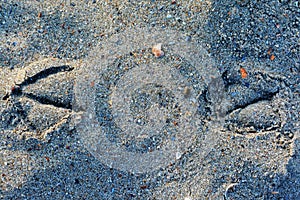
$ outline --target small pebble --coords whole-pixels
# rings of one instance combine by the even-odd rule
[[[153,53],[155,57],[160,58],[158,57],[163,57],[164,55],[164,53],[161,49],[162,44],[160,43],[155,45],[154,45],[152,49],[152,53]]]

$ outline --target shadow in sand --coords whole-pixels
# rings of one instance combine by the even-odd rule
[[[66,5],[62,4],[56,8],[48,11],[41,8],[40,10],[25,3],[18,1],[6,1],[0,4],[0,37],[4,39],[3,43],[4,47],[0,51],[0,66],[7,66],[11,68],[22,66],[25,62],[30,61],[38,54],[60,58],[67,58],[78,59],[86,56],[90,48],[97,44],[97,41],[101,38],[93,36],[94,25],[88,21],[93,16],[85,16],[88,15],[92,15],[92,12],[74,12],[80,8],[75,7],[73,12],[64,12]],[[88,41],[93,41],[93,43],[87,42]]]
[[[207,33],[207,39],[211,45],[211,53],[222,68],[222,72],[231,67],[232,62],[240,62],[256,60],[270,66],[274,71],[288,73],[291,71],[296,71],[300,69],[299,57],[300,53],[299,38],[299,19],[296,18],[299,13],[299,9],[293,0],[288,3],[281,3],[282,1],[261,1],[237,0],[231,1],[223,0],[213,1],[212,11],[210,14],[209,19],[205,29]]]
[[[36,139],[21,140],[10,138],[10,142],[14,144],[12,151],[16,151],[27,152],[31,158],[36,157],[34,167],[25,184],[13,190],[5,192],[2,191],[2,195],[7,199],[100,199],[138,199],[142,196],[145,199],[151,199],[151,190],[181,178],[175,175],[168,177],[164,174],[174,171],[177,166],[182,164],[179,162],[163,171],[156,171],[146,174],[133,174],[129,172],[119,171],[105,166],[96,159],[77,142],[81,140],[76,133],[66,131],[62,130],[53,132],[47,136],[47,141],[43,141]]]

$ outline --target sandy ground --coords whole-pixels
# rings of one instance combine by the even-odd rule
[[[299,140],[300,88],[300,2],[296,0],[277,0],[255,1],[246,0],[148,1],[87,0],[83,1],[54,0],[45,2],[29,1],[0,0],[0,188],[0,199],[210,199],[300,199],[300,144]],[[150,164],[159,168],[139,173],[129,170],[149,167],[125,158],[124,162],[118,161],[111,165],[103,159],[104,153],[115,152],[112,146],[101,153],[102,143],[93,142],[100,136],[91,134],[94,122],[99,125],[113,144],[117,144],[130,152],[134,152],[147,163],[153,161],[145,155],[170,144],[164,141],[170,136],[153,136],[150,142],[145,135],[126,136],[119,133],[118,125],[124,130],[141,130],[127,126],[127,115],[115,108],[128,108],[121,101],[115,105],[122,92],[127,93],[133,100],[128,107],[136,116],[135,127],[157,120],[166,113],[160,113],[161,108],[169,110],[170,118],[163,130],[187,139],[192,143],[181,152],[171,157],[168,165]],[[164,57],[157,59],[151,53],[151,29],[162,30],[155,38],[163,43]],[[144,64],[157,63],[163,70],[149,70],[155,83],[141,86],[140,78],[147,82],[147,73],[138,72]],[[195,111],[194,115],[181,118],[187,98],[197,105],[196,111],[188,107],[186,113]],[[75,118],[89,111],[83,126],[77,124]],[[191,44],[180,48],[170,42],[164,46],[167,40],[180,44]],[[167,89],[154,84],[162,80]],[[96,120],[92,121],[89,114],[94,111]],[[165,77],[170,71],[175,81]],[[186,130],[179,129],[189,121],[193,126],[183,126]],[[177,102],[181,107],[170,107]],[[154,103],[160,107],[147,107]],[[171,29],[171,37],[165,33]],[[144,119],[146,111],[150,117]],[[156,130],[154,126],[146,131]],[[113,62],[108,62],[111,57]]]

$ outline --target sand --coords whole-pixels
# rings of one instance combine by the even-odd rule
[[[300,88],[300,43],[299,14],[300,4],[298,0],[285,1],[281,0],[257,1],[239,0],[199,1],[101,1],[95,0],[79,1],[57,0],[43,2],[33,1],[0,0],[0,199],[7,199],[224,199],[300,199],[300,144],[299,140]],[[171,148],[178,144],[178,150],[169,155],[167,164],[149,154]],[[157,59],[151,52],[152,46],[162,42],[163,57]],[[153,40],[152,30],[161,30]],[[176,44],[185,44],[184,49],[177,48]],[[151,70],[144,66],[160,66]],[[146,163],[137,162],[133,155]],[[173,33],[169,38],[166,33]]]

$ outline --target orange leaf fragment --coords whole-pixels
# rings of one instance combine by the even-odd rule
[[[267,52],[268,55],[270,55],[273,49],[270,47]]]
[[[270,59],[272,62],[275,58],[275,55],[273,53],[270,57]]]
[[[241,67],[240,69],[240,73],[242,78],[247,78],[247,74],[248,76],[246,69]]]
[[[90,86],[93,87],[94,87],[95,83],[94,81],[91,81]]]

